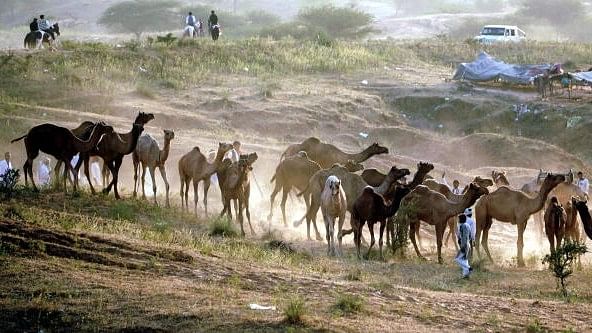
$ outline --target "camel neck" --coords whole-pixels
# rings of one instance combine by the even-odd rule
[[[83,141],[81,140],[73,134],[72,133],[73,141],[74,145],[77,151],[80,152],[84,153],[89,151],[95,147],[100,138],[102,134],[97,128],[99,126],[95,125],[91,133],[90,137],[87,141]]]
[[[370,158],[373,154],[370,152],[371,148],[372,147],[368,147],[359,153],[351,154],[346,153],[347,157],[348,160],[352,160],[357,163],[360,163],[365,161]]]
[[[532,214],[542,209],[544,205],[548,195],[554,187],[548,183],[544,182],[541,187],[537,195],[533,198],[528,197],[527,203],[527,207],[530,214]]]
[[[164,163],[168,158],[170,150],[171,140],[170,138],[165,138],[164,142],[164,146],[162,150],[160,152],[159,161],[160,163]]]

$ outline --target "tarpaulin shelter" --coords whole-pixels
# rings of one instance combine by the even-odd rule
[[[500,80],[511,83],[525,85],[530,84],[537,75],[546,73],[553,65],[549,64],[531,65],[526,65],[508,64],[492,57],[485,52],[481,52],[475,61],[468,63],[461,63],[458,67],[454,75],[453,80],[466,80],[479,82],[494,81]]]

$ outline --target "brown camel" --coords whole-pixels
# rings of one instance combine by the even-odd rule
[[[145,124],[154,119],[154,115],[150,113],[139,112],[133,123],[131,131],[125,134],[121,134],[114,132],[108,134],[104,136],[95,149],[83,154],[81,152],[79,161],[76,167],[76,174],[84,161],[85,170],[85,174],[92,192],[95,193],[89,173],[89,161],[91,156],[97,156],[101,157],[112,175],[112,180],[103,191],[103,193],[109,193],[113,187],[116,199],[120,199],[118,188],[118,180],[119,170],[122,164],[124,156],[130,154],[135,150],[137,142],[143,130]]]
[[[139,171],[140,163],[143,165],[141,166],[142,172],[141,180],[142,190],[142,198],[145,199],[145,178],[146,168],[149,169],[151,177],[155,204],[157,204],[156,191],[155,169],[158,168],[165,184],[166,192],[166,208],[170,207],[169,196],[169,189],[170,187],[167,179],[165,163],[168,158],[170,149],[170,144],[174,137],[174,132],[171,130],[164,130],[164,145],[161,151],[156,140],[148,134],[142,135],[138,140],[135,151],[132,153],[134,168],[134,189],[133,196],[136,197],[137,193]]]
[[[374,168],[366,168],[368,169],[364,169],[361,175],[365,182],[370,186],[376,187],[380,186],[383,182],[386,176],[386,175]]]
[[[543,183],[536,197],[531,197],[523,192],[512,189],[508,187],[501,187],[479,200],[476,206],[476,246],[477,254],[481,257],[479,244],[482,243],[488,257],[493,262],[488,246],[488,234],[492,224],[493,218],[499,221],[517,225],[518,231],[517,251],[518,265],[524,267],[523,252],[523,235],[530,215],[542,209],[549,193],[559,184],[566,180],[564,175],[548,174]],[[483,233],[482,240],[480,234]]]
[[[281,157],[281,159],[297,154],[300,151],[305,151],[310,159],[317,162],[324,169],[329,168],[336,163],[344,165],[350,160],[352,160],[357,163],[363,162],[375,155],[384,154],[388,154],[388,149],[376,143],[372,144],[360,153],[352,154],[343,152],[338,148],[331,144],[322,143],[318,138],[311,137],[305,140],[300,144],[291,145],[284,152]]]
[[[455,194],[451,191],[449,187],[444,184],[439,183],[432,179],[427,179],[422,183],[429,188],[444,195],[447,199],[451,201],[458,202],[463,199],[463,195]],[[458,251],[458,246],[457,242],[456,237],[450,235],[455,235],[455,231],[457,228],[457,222],[456,216],[452,216],[454,217],[449,218],[447,223],[448,227],[448,232],[444,242],[447,247],[448,245],[449,239],[452,238],[454,246]],[[485,178],[481,178],[480,176],[476,176],[472,182],[482,187],[486,188],[494,185],[494,183],[491,179]],[[422,242],[418,228],[416,236],[419,243],[421,246]],[[468,185],[463,189],[462,193],[466,193],[469,185]]]
[[[560,246],[566,231],[566,223],[568,218],[565,210],[558,201],[556,197],[552,197],[550,200],[550,203],[545,211],[544,217],[545,221],[545,230],[550,246],[550,254],[554,253],[556,248]],[[556,240],[556,247],[555,245]]]
[[[65,167],[63,180],[64,190],[66,190],[66,180],[69,172],[73,172],[70,162],[74,155],[78,153],[85,153],[95,148],[103,135],[108,135],[113,133],[113,128],[101,122],[94,125],[89,139],[84,142],[73,133],[69,129],[51,124],[43,124],[31,128],[27,134],[11,141],[11,143],[24,139],[27,155],[27,159],[24,164],[23,168],[25,175],[25,182],[28,187],[28,180],[27,176],[29,176],[35,190],[38,190],[34,181],[32,170],[33,162],[38,155],[40,151],[53,156],[64,163]],[[74,175],[75,181],[72,189],[77,190],[77,171]]]
[[[194,212],[197,217],[198,189],[199,182],[203,181],[203,202],[205,210],[205,215],[208,216],[207,199],[209,189],[211,176],[220,170],[224,164],[223,161],[225,154],[233,148],[232,144],[226,143],[219,143],[215,159],[213,163],[209,163],[198,147],[194,147],[191,151],[181,157],[178,163],[178,167],[180,180],[180,193],[183,210],[188,210],[188,194],[190,182],[193,182],[194,196]]]
[[[396,186],[395,182],[401,178],[410,174],[409,169],[398,169],[394,165],[379,188],[375,188],[367,186],[353,204],[350,222],[354,235],[358,258],[360,258],[360,250],[361,242],[358,241],[362,233],[363,226],[367,222],[369,231],[371,236],[371,242],[366,257],[368,257],[375,242],[374,229],[374,224],[378,222],[380,226],[379,240],[380,258],[383,259],[383,237],[387,219],[394,214],[393,209],[393,202],[396,191]],[[339,232],[340,247],[342,237],[345,233]]]
[[[223,216],[225,212],[232,219],[230,200],[238,201],[238,209],[236,213],[241,229],[241,235],[245,235],[243,224],[243,210],[245,210],[251,234],[255,234],[251,223],[249,206],[250,186],[249,174],[253,169],[252,165],[258,158],[257,153],[251,153],[247,155],[241,155],[238,163],[234,163],[227,169],[217,173],[222,194],[224,207],[220,215]]]
[[[95,124],[90,121],[84,121],[77,127],[71,130],[72,133],[81,140],[86,141],[89,139]],[[60,170],[63,164],[61,160],[57,160],[54,169],[54,174],[56,175],[60,174]],[[72,179],[68,178],[73,186],[74,185]]]
[[[294,222],[294,227],[298,227],[306,218],[307,226],[307,236],[310,241],[310,225],[312,220],[315,231],[317,240],[322,240],[316,224],[316,218],[320,205],[320,195],[324,187],[326,179],[331,175],[337,176],[340,180],[343,188],[346,194],[348,210],[351,212],[353,203],[362,192],[367,185],[361,177],[361,176],[351,172],[343,166],[336,164],[330,168],[317,171],[310,179],[306,188],[296,196],[309,196],[310,205],[305,215],[299,220]]]
[[[457,203],[449,200],[442,194],[430,189],[426,186],[418,186],[402,200],[400,209],[406,213],[400,218],[405,218],[410,225],[409,234],[410,238],[418,257],[423,258],[416,243],[415,235],[421,221],[435,226],[437,242],[438,261],[441,265],[443,262],[441,250],[444,232],[446,228],[448,219],[461,213],[467,208],[472,206],[481,196],[489,193],[487,189],[474,183],[470,183],[468,189],[463,195],[463,199]]]
[[[321,194],[321,209],[326,229],[326,236],[328,247],[328,255],[336,255],[334,234],[335,224],[335,220],[338,219],[338,235],[341,232],[345,218],[347,207],[345,193],[342,188],[340,180],[334,175],[328,177],[323,191]],[[339,254],[342,254],[341,242],[339,245]]]

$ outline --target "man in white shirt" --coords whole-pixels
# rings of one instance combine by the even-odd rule
[[[577,173],[578,178],[577,183],[577,184],[581,191],[584,192],[588,197],[589,189],[589,183],[588,179],[584,178],[583,174],[581,171]]]
[[[11,162],[11,156],[10,152],[6,152],[5,155],[5,159],[1,161],[0,162],[0,179],[8,172],[6,171],[13,169]]]
[[[52,40],[55,40],[55,36],[52,30],[51,29],[51,24],[48,19],[46,19],[44,15],[40,15],[40,19],[38,21],[38,26],[39,30],[43,31],[47,33],[51,36]]]
[[[196,25],[197,21],[195,17],[192,13],[193,12],[189,12],[187,17],[186,18],[185,22],[186,26],[191,26],[195,28],[197,28]]]
[[[445,173],[443,173],[442,176],[442,184],[446,185],[450,190],[453,194],[460,195],[462,194],[462,189],[460,189],[460,183],[457,179],[453,180],[453,186],[451,187],[447,182],[445,177]]]
[[[233,144],[233,149],[232,149],[227,153],[225,157],[229,159],[234,163],[238,163],[240,157],[241,151],[241,144],[239,141],[235,141]]]
[[[49,158],[44,158],[40,163],[37,172],[38,183],[42,186],[46,186],[50,184],[51,177],[50,162]]]

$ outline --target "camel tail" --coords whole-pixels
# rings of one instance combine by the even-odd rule
[[[18,138],[11,140],[10,144],[11,143],[13,143],[21,140],[27,137],[28,134],[26,134]]]
[[[276,179],[276,175],[274,172],[274,174],[270,180],[270,183],[273,183]]]
[[[305,194],[309,192],[310,185],[310,181],[308,185],[307,183],[307,187],[302,191],[297,194],[297,197],[301,197]]]

